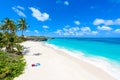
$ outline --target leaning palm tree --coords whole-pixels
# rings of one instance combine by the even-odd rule
[[[23,31],[27,29],[28,25],[26,24],[26,20],[24,18],[20,18],[18,21],[18,27],[21,31],[22,29],[22,36],[24,36],[23,33]]]

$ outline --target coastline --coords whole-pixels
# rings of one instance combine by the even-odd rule
[[[80,79],[85,80],[116,80],[106,72],[100,68],[99,68],[92,64],[81,59],[78,59],[68,54],[61,50],[55,49],[49,46],[45,45],[45,43],[41,42],[40,42],[27,41],[21,44],[28,49],[27,50],[26,52],[27,52],[24,57],[25,57],[26,63],[27,61],[26,67],[23,74],[13,80],[30,80],[28,79],[35,80],[82,80]],[[34,63],[40,63],[40,66],[36,67],[33,67],[30,65]],[[41,53],[38,56],[34,55],[36,53]]]
[[[65,55],[67,52],[67,55],[71,56],[77,59],[82,60],[95,66],[103,70],[113,77],[117,80],[120,80],[120,75],[119,77],[120,73],[120,63],[116,62],[117,61],[110,60],[104,57],[96,56],[91,55],[93,56],[86,56],[83,52],[72,50],[67,49],[62,47],[59,47],[53,44],[46,43],[46,45],[54,49],[65,52]]]

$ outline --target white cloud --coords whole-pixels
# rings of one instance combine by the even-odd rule
[[[120,25],[120,18],[119,18],[115,20],[115,24],[116,24]]]
[[[100,32],[97,31],[92,31],[91,34],[96,35]]]
[[[38,30],[34,30],[34,32],[38,34],[40,32]]]
[[[99,19],[95,19],[93,22],[94,25],[102,25],[100,24],[107,25],[120,25],[120,18],[113,20],[109,20]]]
[[[97,29],[99,30],[110,31],[113,29],[107,26],[98,26]]]
[[[66,32],[70,30],[64,27],[63,30],[64,31]]]
[[[26,30],[25,32],[30,32],[30,30]]]
[[[120,29],[117,29],[113,32],[117,33],[120,33]]]
[[[70,26],[71,25],[67,25],[63,28],[69,28]]]
[[[16,7],[12,7],[13,11],[15,11],[18,15],[22,17],[26,17],[26,15],[20,10]]]
[[[105,20],[104,24],[107,25],[114,25],[114,22],[111,20]]]
[[[93,24],[95,25],[99,25],[104,23],[104,20],[102,19],[98,19],[94,20]]]
[[[18,9],[25,10],[24,7],[20,6],[17,6]]]
[[[77,25],[80,25],[80,21],[75,21],[73,22]]]
[[[62,30],[58,29],[55,33],[59,35],[62,35]]]
[[[78,27],[72,27],[68,29],[70,30],[68,31],[77,31],[81,29]]]
[[[101,19],[97,19],[92,23],[95,25],[102,25],[100,24],[109,25],[113,25],[115,23],[111,20],[107,20]]]
[[[90,32],[92,30],[88,27],[83,27],[82,26],[81,31],[86,32]]]
[[[77,27],[66,27],[65,25],[65,27],[56,31],[55,33],[59,35],[72,36],[76,36],[89,35],[94,35],[98,34],[98,31],[93,31],[89,28],[91,27],[81,27],[83,28]]]
[[[76,34],[74,35],[79,36],[83,36],[85,34],[82,32],[76,32]]]
[[[82,26],[81,31],[85,36],[85,34],[88,35],[97,35],[98,33],[98,31],[93,31],[89,28],[91,27],[83,27]]]
[[[44,29],[50,28],[49,27],[45,25],[41,27],[45,28]]]
[[[47,12],[41,13],[42,12],[37,9],[33,7],[28,8],[32,11],[32,16],[36,18],[37,20],[41,21],[45,21],[49,19],[49,14],[45,13]]]
[[[63,35],[68,36],[69,35],[73,35],[73,33],[70,34],[69,32],[64,32]]]
[[[64,1],[64,4],[68,6],[69,4],[69,2],[68,1]]]

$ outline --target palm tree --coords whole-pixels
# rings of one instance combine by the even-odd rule
[[[24,18],[21,18],[17,21],[19,22],[17,26],[14,21],[8,18],[5,18],[0,24],[0,48],[1,50],[4,46],[6,50],[6,51],[11,53],[15,52],[15,45],[23,41],[24,38],[23,31],[26,30],[27,26],[26,22]],[[22,30],[22,37],[17,36],[17,32],[16,34],[17,30]],[[17,46],[16,48],[18,51],[16,52],[21,53],[22,49],[21,50],[22,47],[21,46]]]
[[[15,38],[16,34],[15,31],[17,30],[16,25],[13,20],[9,19],[10,18],[6,18],[2,21],[1,30],[3,30],[3,36],[2,41],[4,44],[6,48],[6,51],[9,52],[13,52],[14,50]]]
[[[17,30],[16,24],[15,24],[13,20],[10,20],[10,24],[8,28],[13,35]]]
[[[18,20],[19,24],[18,22],[18,27],[21,31],[22,29],[22,36],[24,36],[23,33],[23,31],[27,29],[28,25],[26,24],[26,20],[23,18],[21,18]]]
[[[9,32],[14,33],[16,29],[17,29],[15,24],[14,21],[8,18],[6,18],[1,22],[3,23],[0,28],[0,30],[3,30],[3,32]]]

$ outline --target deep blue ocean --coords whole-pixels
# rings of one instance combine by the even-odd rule
[[[47,43],[52,44],[59,47],[67,49],[71,51],[76,51],[84,53],[85,56],[95,56],[107,58],[107,59],[115,61],[119,63],[120,63],[120,38],[56,38],[54,39],[48,40]]]

